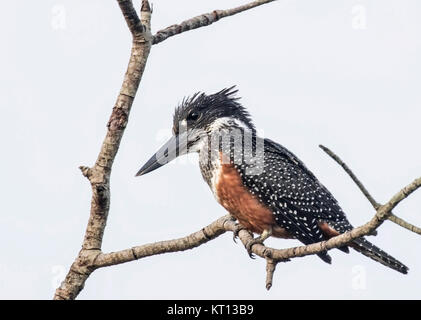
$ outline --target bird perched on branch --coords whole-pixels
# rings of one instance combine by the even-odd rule
[[[250,116],[244,107],[239,103],[235,88],[231,87],[210,95],[198,93],[184,100],[176,109],[173,122],[173,137],[138,171],[137,176],[148,173],[164,165],[180,155],[193,152],[199,153],[199,162],[202,175],[210,187],[217,201],[236,219],[243,228],[260,235],[248,244],[247,248],[250,255],[253,244],[261,243],[270,236],[281,238],[295,238],[307,245],[325,240],[354,229],[331,193],[319,181],[314,175],[295,155],[279,144],[271,140],[258,137]],[[404,274],[408,273],[408,268],[400,262],[362,237],[339,249],[348,253],[348,246],[378,262]],[[324,261],[331,264],[331,258],[325,250],[317,255]]]

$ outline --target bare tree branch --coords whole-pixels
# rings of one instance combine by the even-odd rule
[[[373,198],[369,192],[362,183],[356,176],[353,172],[341,158],[328,148],[322,145],[318,146],[324,151],[344,169],[345,171],[357,185],[361,191],[366,197],[375,209],[378,210],[381,205]],[[404,228],[421,235],[421,229],[413,225],[398,217],[391,213],[388,219],[393,222]]]
[[[347,164],[340,159],[335,153],[328,148],[322,145],[318,146],[324,151],[342,167],[351,178],[357,185],[361,191],[366,197],[372,205],[376,210],[380,207],[380,205],[371,195],[362,183],[347,165]]]
[[[130,31],[134,37],[140,36],[141,35],[143,31],[143,27],[141,22],[138,16],[136,11],[133,6],[132,0],[117,0],[118,3],[125,19]]]
[[[231,16],[256,7],[275,1],[276,0],[257,0],[241,6],[235,8],[224,10],[215,10],[211,13],[203,14],[182,22],[178,24],[173,25],[159,31],[154,35],[153,40],[154,45],[159,43],[175,35],[188,31],[202,27],[210,25],[219,20],[226,17]]]
[[[365,224],[350,231],[332,238],[328,240],[308,245],[295,247],[284,249],[276,249],[260,244],[254,244],[251,249],[253,253],[267,260],[267,269],[266,286],[268,291],[272,285],[274,271],[278,262],[285,262],[292,258],[302,257],[319,253],[328,250],[341,247],[348,244],[356,239],[370,234],[380,226],[383,222],[389,218],[392,209],[413,192],[421,187],[421,178],[418,178],[393,196],[389,202],[384,205],[380,206],[373,218]],[[185,237],[177,239],[147,244],[116,252],[107,253],[105,254],[99,252],[87,267],[92,270],[99,268],[120,264],[159,254],[183,251],[197,247],[215,238],[228,231],[235,232],[238,226],[229,214],[220,218],[206,227]],[[253,239],[253,235],[245,229],[241,229],[238,234],[239,237],[245,247]]]
[[[110,177],[112,166],[128,121],[129,114],[148,58],[152,42],[152,37],[150,31],[150,11],[148,1],[144,0],[142,7],[142,23],[138,18],[131,1],[117,0],[133,36],[132,50],[128,66],[122,86],[107,126],[108,130],[95,165],[91,168],[84,166],[80,168],[83,174],[90,181],[92,189],[91,211],[81,251],[69,271],[65,279],[55,293],[54,299],[74,299],[83,288],[85,281],[93,271],[92,264],[101,252],[102,241],[109,211],[110,199]]]
[[[277,262],[269,258],[267,258],[266,261],[266,270],[267,274],[266,279],[266,289],[269,290],[272,286],[274,273],[276,269],[277,263]]]
[[[228,230],[225,226],[226,222],[232,222],[230,214],[220,218],[214,222],[202,229],[185,237],[177,239],[147,244],[120,251],[104,254],[100,254],[95,261],[94,267],[96,268],[114,265],[132,261],[154,255],[166,253],[183,251],[197,247],[219,236]]]
[[[421,228],[417,227],[410,223],[396,216],[392,213],[388,219],[398,225],[408,230],[421,235]]]

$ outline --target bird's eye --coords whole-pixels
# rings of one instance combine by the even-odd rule
[[[187,120],[190,121],[195,121],[199,118],[199,114],[195,112],[192,112],[187,116]]]

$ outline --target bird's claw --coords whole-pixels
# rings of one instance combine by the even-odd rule
[[[256,244],[259,244],[264,245],[264,241],[269,237],[272,235],[272,228],[268,228],[270,229],[265,229],[261,234],[261,235],[256,238],[249,240],[245,246],[250,257],[250,258],[254,259],[254,257],[252,251],[252,246]]]
[[[237,220],[234,216],[230,214],[229,217],[230,220],[235,222]]]
[[[233,241],[237,244],[236,239],[239,235],[239,232],[244,229],[245,229],[241,224],[237,223],[235,226],[235,228],[233,232]]]
[[[253,245],[258,244],[262,244],[263,246],[263,240],[259,237],[249,240],[246,244],[245,247],[251,259],[255,259],[255,257],[252,251],[252,249]]]

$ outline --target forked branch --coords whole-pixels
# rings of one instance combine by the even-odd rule
[[[322,145],[318,146],[324,151],[334,160],[340,165],[356,184],[372,205],[377,211],[381,205],[373,198],[369,192],[362,183],[356,176],[353,172],[341,158],[328,148]],[[421,229],[415,226],[396,216],[391,212],[388,219],[393,222],[404,228],[421,235]]]

